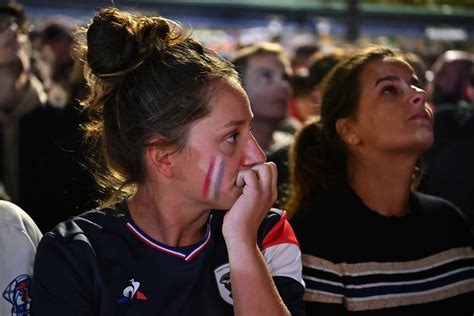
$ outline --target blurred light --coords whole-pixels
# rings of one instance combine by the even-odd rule
[[[326,35],[330,33],[331,29],[331,24],[327,19],[321,18],[316,18],[315,20],[314,18],[315,28],[318,34],[322,35]]]
[[[280,17],[273,17],[269,22],[267,26],[269,31],[273,36],[281,34],[281,33],[283,29],[283,25]]]
[[[463,41],[467,40],[468,36],[467,32],[464,29],[448,27],[427,27],[425,30],[425,34],[428,39],[433,40],[456,41]]]
[[[441,10],[444,14],[448,15],[451,15],[453,12],[453,10],[451,6],[447,4],[443,4],[442,6],[441,4]]]

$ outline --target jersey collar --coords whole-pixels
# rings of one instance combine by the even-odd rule
[[[203,239],[198,243],[192,246],[179,248],[171,247],[167,246],[156,241],[140,230],[133,222],[129,221],[126,224],[126,226],[136,237],[149,246],[159,251],[178,257],[187,261],[191,261],[197,254],[203,250],[208,243],[210,239],[211,235],[211,228],[212,214],[210,214],[209,219],[207,223],[207,230],[205,235]]]

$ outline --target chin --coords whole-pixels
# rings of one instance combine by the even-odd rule
[[[423,154],[432,146],[434,138],[433,137],[431,133],[431,137],[427,135],[428,136],[418,139],[417,143],[414,145],[421,156]]]
[[[428,131],[430,132],[423,133],[420,135],[419,136],[419,141],[421,146],[426,146],[428,149],[433,144],[434,140],[434,136],[432,131]]]
[[[240,192],[230,192],[228,191],[220,195],[218,200],[213,201],[211,207],[212,209],[223,210],[229,210],[234,205],[241,193],[241,189]]]

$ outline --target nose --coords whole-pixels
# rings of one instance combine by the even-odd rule
[[[413,93],[410,97],[410,103],[414,105],[418,105],[420,104],[424,105],[426,101],[426,97],[427,97],[426,91],[418,87],[412,85]]]
[[[266,156],[262,148],[260,147],[255,139],[252,135],[245,147],[244,152],[244,154],[242,160],[242,165],[249,168],[255,165],[263,163],[266,161]]]

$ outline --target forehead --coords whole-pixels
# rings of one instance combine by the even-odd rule
[[[268,53],[264,53],[262,54],[254,55],[248,59],[246,69],[248,71],[250,71],[262,68],[267,68],[274,67],[280,69],[289,67],[290,63],[288,59],[284,55]]]
[[[217,81],[211,84],[213,85],[209,91],[211,95],[208,104],[211,111],[210,116],[217,114],[223,119],[225,117],[231,118],[242,114],[242,110],[246,114],[251,115],[249,103],[247,95],[239,83],[236,80],[230,79],[228,80]]]
[[[371,81],[379,79],[381,77],[389,75],[394,75],[403,78],[409,77],[411,79],[415,74],[411,66],[406,62],[400,59],[378,59],[370,62],[361,69],[359,80],[362,85]]]

